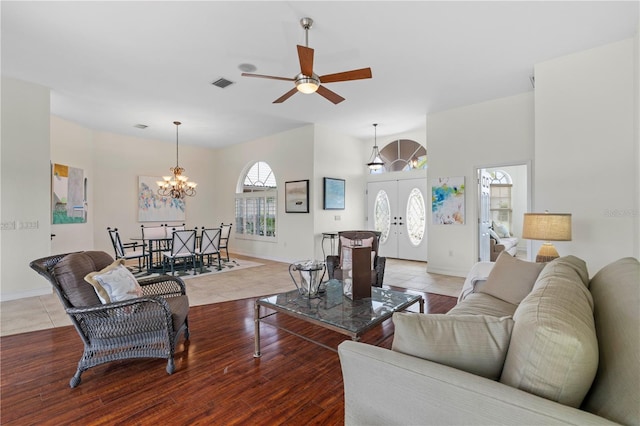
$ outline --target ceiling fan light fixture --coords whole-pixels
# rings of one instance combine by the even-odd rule
[[[302,93],[306,94],[310,94],[316,92],[320,85],[319,77],[318,79],[315,75],[310,77],[300,74],[296,78],[295,82],[297,90]]]

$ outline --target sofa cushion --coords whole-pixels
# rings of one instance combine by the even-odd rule
[[[600,356],[597,373],[589,392],[581,406],[585,410],[621,424],[640,424],[640,335],[638,331],[638,323],[640,316],[640,264],[637,259],[629,257],[618,260],[604,267],[591,279],[590,289],[594,302],[594,316]]]
[[[461,302],[460,302],[449,311],[448,314],[455,315],[485,315],[501,317],[504,316],[512,316],[516,309],[517,305],[512,304],[484,293],[471,293]]]
[[[64,293],[71,304],[75,307],[82,307],[100,305],[101,303],[93,287],[83,279],[88,273],[100,270],[110,264],[114,261],[112,257],[106,253],[101,251],[84,251],[86,252],[72,253],[67,255],[54,266],[53,272]]]
[[[126,259],[119,259],[99,271],[91,272],[83,278],[94,287],[96,293],[103,304],[107,304],[130,299],[137,298],[142,296],[142,290],[136,279],[133,275],[124,265]]]
[[[488,294],[513,304],[519,304],[530,292],[534,284],[545,264],[529,262],[518,259],[503,251],[498,258],[485,283],[477,291]]]
[[[593,301],[591,295],[572,263],[562,259],[548,262],[531,292],[519,305],[514,314],[514,326],[512,336],[500,381],[506,384],[536,395],[573,407],[579,407],[591,384],[595,375],[598,363],[598,350],[593,317]]]
[[[569,279],[574,279],[574,274],[578,274],[579,277],[584,285],[588,288],[589,286],[589,275],[586,263],[585,261],[575,256],[569,255],[558,258],[553,261],[555,266],[553,267],[543,269],[538,277],[538,281],[550,275],[560,276],[561,275]],[[563,265],[567,268],[558,268],[557,265]]]
[[[513,324],[513,320],[509,317],[496,317],[480,315],[459,315],[400,313],[394,313],[393,318],[395,329],[392,350],[432,361],[446,365],[497,381],[500,375],[508,347]]]

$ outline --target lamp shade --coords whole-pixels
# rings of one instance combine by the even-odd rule
[[[572,237],[571,218],[571,214],[565,213],[525,213],[524,217],[522,238],[534,240],[555,241],[571,241]]]

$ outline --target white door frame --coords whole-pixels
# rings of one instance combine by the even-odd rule
[[[472,210],[474,214],[473,223],[477,225],[480,215],[479,209],[481,207],[478,202],[480,195],[480,186],[477,177],[480,169],[492,169],[504,167],[522,166],[526,166],[527,183],[526,188],[527,193],[526,200],[527,205],[526,210],[530,212],[532,208],[533,190],[532,181],[533,183],[533,169],[531,160],[519,161],[487,164],[474,166],[473,173],[474,179],[476,179],[475,185],[476,189],[476,196],[475,198],[476,208]],[[479,259],[479,247],[480,241],[479,234],[476,230],[474,233],[474,258]],[[531,261],[532,246],[530,240],[526,240],[526,248],[527,252],[526,256],[527,260]]]

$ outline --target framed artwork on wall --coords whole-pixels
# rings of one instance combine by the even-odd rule
[[[325,177],[323,180],[323,188],[324,192],[323,201],[323,209],[328,210],[345,210],[345,180]]]
[[[445,177],[432,179],[432,224],[437,225],[460,225],[465,223],[465,178],[463,177]]]
[[[300,180],[298,181],[293,181],[285,182],[285,209],[286,213],[309,213],[309,180]]]
[[[87,219],[87,204],[86,200],[87,190],[87,180],[84,176],[84,170],[66,165],[55,163],[51,165],[52,171],[51,197],[52,203],[52,224],[63,224],[86,223]]]
[[[138,187],[138,222],[173,221],[183,221],[186,219],[185,206],[185,201],[159,195],[157,191],[158,186],[156,181],[162,181],[162,177],[139,176]]]

